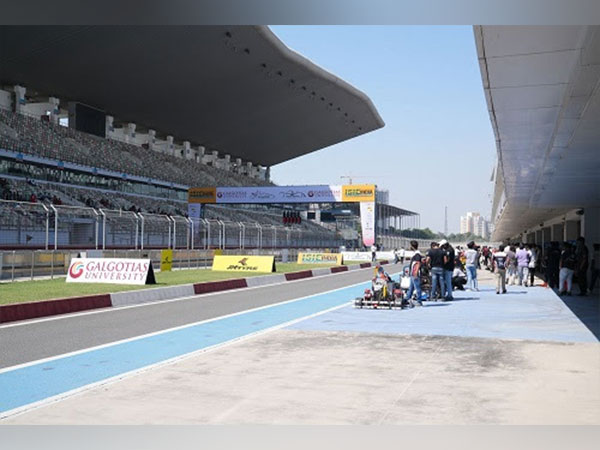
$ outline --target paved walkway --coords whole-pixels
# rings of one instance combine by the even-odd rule
[[[573,305],[567,305],[547,288],[509,287],[509,294],[497,296],[486,280],[488,274],[482,272],[482,285],[479,293],[457,292],[457,301],[448,303],[426,303],[426,307],[409,310],[357,310],[347,305],[278,330],[220,348],[107,385],[101,386],[55,403],[6,419],[2,423],[68,424],[221,423],[344,424],[459,423],[474,424],[497,423],[526,424],[600,424],[600,345],[593,329],[593,322],[583,323],[577,316]],[[598,305],[597,298],[583,298],[587,307],[578,306],[589,316]],[[357,292],[347,292],[349,301],[363,288],[356,287]]]

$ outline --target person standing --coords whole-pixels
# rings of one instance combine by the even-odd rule
[[[443,295],[444,295],[445,299],[449,301],[453,300],[453,285],[452,281],[455,264],[455,253],[454,249],[444,238],[440,243],[440,247],[444,253],[444,280],[446,291]]]
[[[467,289],[472,290],[478,291],[477,274],[477,268],[478,252],[475,248],[475,244],[473,240],[467,244],[467,250],[465,253],[465,259],[466,257],[465,265],[467,273]]]
[[[517,269],[519,284],[527,287],[528,283],[529,252],[521,242],[519,248],[516,253],[517,265]]]
[[[539,252],[536,244],[530,244],[530,255],[529,270],[530,286],[534,286],[536,268],[538,268],[539,264]]]
[[[504,250],[498,249],[492,256],[492,269],[495,274],[496,278],[496,294],[503,294],[507,292],[506,287],[506,267],[507,257],[506,250],[511,250],[507,245]]]
[[[506,272],[507,276],[507,281],[509,285],[515,285],[515,280],[517,276],[517,261],[516,256],[515,247],[511,245],[512,246],[508,246],[508,250],[505,249],[505,253],[507,254]]]
[[[414,240],[410,242],[411,250],[414,252],[410,262],[410,268],[409,272],[410,278],[410,285],[405,300],[409,301],[411,306],[422,306],[421,297],[422,294],[421,289],[421,272],[422,256],[418,249],[418,242]],[[413,300],[413,294],[416,293],[416,300]]]
[[[578,296],[587,296],[587,279],[588,263],[589,255],[588,250],[586,246],[584,237],[580,236],[576,242],[575,258],[576,256],[576,274],[580,292]]]
[[[552,241],[546,255],[546,280],[550,288],[559,288],[559,277],[560,265],[561,253],[558,241]]]
[[[573,274],[575,270],[577,261],[571,245],[569,242],[565,242],[563,251],[560,258],[559,287],[559,295],[571,295]],[[567,286],[565,291],[565,281]]]
[[[375,243],[373,244],[372,244],[371,248],[372,262],[375,263],[376,261],[376,257],[377,247]]]
[[[427,253],[427,262],[431,268],[431,275],[432,281],[430,299],[432,300],[437,297],[437,288],[440,287],[440,292],[442,296],[445,291],[444,268],[444,252],[439,248],[439,244],[436,242],[432,242],[430,250]]]

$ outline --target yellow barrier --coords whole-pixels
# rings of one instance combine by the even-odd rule
[[[212,271],[257,272],[266,273],[275,272],[275,263],[274,256],[255,256],[233,255],[215,255],[213,260]]]
[[[342,254],[336,253],[309,253],[299,252],[298,257],[297,264],[334,264],[341,265],[343,261]]]

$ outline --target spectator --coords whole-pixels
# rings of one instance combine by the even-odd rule
[[[561,253],[558,241],[552,241],[549,249],[546,256],[546,280],[550,288],[559,288],[559,276]]]
[[[36,193],[32,193],[30,196],[29,201],[31,203],[35,203],[37,202],[37,198],[35,194]]]
[[[374,242],[371,247],[372,262],[376,262],[376,257],[377,247]]]
[[[478,252],[475,248],[475,243],[472,241],[467,244],[467,250],[465,253],[465,263],[467,274],[467,289],[470,290],[478,291],[477,274],[477,269],[476,269],[478,258]]]
[[[571,244],[565,241],[563,251],[560,258],[559,287],[559,295],[571,295],[573,275],[577,264],[575,253],[573,252]],[[565,288],[565,281],[566,283],[566,291]]]
[[[586,246],[584,237],[580,236],[576,242],[575,258],[576,256],[576,274],[580,292],[579,291],[579,296],[583,296],[587,295],[587,278],[588,264],[589,254],[588,250]]]
[[[507,245],[504,250],[498,249],[492,256],[492,269],[495,274],[496,278],[496,294],[503,294],[507,292],[506,287],[506,274],[507,252],[511,249]]]
[[[519,285],[523,285],[527,288],[528,282],[528,273],[529,261],[530,257],[528,249],[520,242],[519,247],[516,253],[517,265],[517,271],[518,275]]]
[[[515,285],[515,281],[517,277],[517,259],[516,257],[515,246],[510,245],[508,250],[509,251],[505,250],[507,257],[506,269],[507,281],[509,285]]]
[[[421,297],[421,272],[422,256],[418,249],[418,242],[414,240],[410,242],[411,249],[414,253],[411,259],[409,272],[410,278],[410,286],[405,299],[411,303],[411,306],[422,306]],[[413,301],[413,293],[416,293],[416,301]]]
[[[530,248],[529,274],[530,281],[529,285],[533,287],[534,285],[536,268],[539,266],[539,261],[538,250],[536,244],[532,243],[533,244],[529,244]]]
[[[467,282],[466,275],[457,264],[455,267],[452,274],[452,287],[457,289],[458,290],[464,291],[465,290],[464,286]]]
[[[440,247],[444,253],[444,279],[446,291],[442,293],[448,301],[453,300],[453,285],[452,281],[454,268],[455,253],[454,249],[444,238],[440,243]]]
[[[444,267],[444,252],[439,248],[439,244],[436,242],[432,242],[431,247],[427,254],[427,262],[431,268],[431,276],[432,280],[431,291],[431,300],[437,299],[437,289],[439,284],[440,290],[440,294],[444,294],[445,290]]]

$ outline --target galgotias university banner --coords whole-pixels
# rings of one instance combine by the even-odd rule
[[[67,275],[66,282],[90,283],[130,284],[135,285],[156,284],[153,268],[150,259],[99,258],[76,258],[71,261]]]

